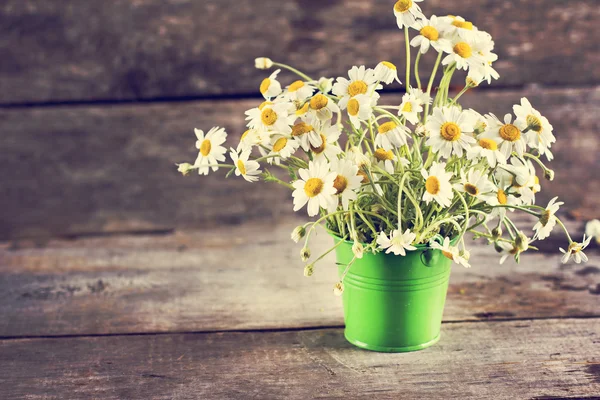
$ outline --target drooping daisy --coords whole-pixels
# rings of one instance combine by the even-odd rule
[[[447,29],[448,34],[452,36],[456,36],[465,40],[473,42],[478,36],[478,27],[474,26],[472,22],[466,20],[460,16],[448,16],[450,23]]]
[[[510,164],[504,165],[497,169],[496,174],[497,179],[503,187],[508,187],[511,193],[514,193],[518,198],[519,204],[530,205],[535,203],[535,193],[540,191],[539,179],[536,175],[535,166],[529,161],[524,161],[518,158],[514,157],[510,160]]]
[[[347,154],[347,158],[357,165],[360,171],[364,167],[371,167],[371,162],[368,156],[364,154],[361,148],[356,146],[352,146]]]
[[[374,151],[373,155],[376,165],[383,169],[390,174],[393,174],[395,170],[395,164],[398,160],[394,152],[390,150],[386,150],[382,148],[379,148]]]
[[[250,182],[254,182],[258,180],[261,172],[259,163],[253,160],[249,160],[251,149],[245,150],[239,155],[232,147],[230,150],[230,156],[236,168],[235,173],[236,176],[242,176],[246,181]]]
[[[264,57],[260,57],[255,59],[255,68],[266,70],[264,69],[269,69],[273,66],[273,62],[270,58]]]
[[[450,238],[445,236],[443,243],[444,244],[440,244],[434,240],[430,241],[429,246],[434,249],[441,251],[444,256],[454,262],[467,268],[471,267],[467,259],[461,256],[457,247],[450,245]]]
[[[479,159],[485,157],[487,160],[488,164],[491,168],[495,168],[499,164],[506,164],[507,162],[506,158],[503,153],[499,151],[497,142],[493,139],[480,138],[475,145],[467,149],[467,158],[470,160],[475,159]]]
[[[391,150],[407,144],[407,139],[410,135],[410,131],[403,125],[399,125],[393,121],[388,121],[378,126],[378,133],[375,139],[375,145],[386,150]]]
[[[315,125],[316,133],[321,137],[321,144],[317,146],[311,145],[310,149],[313,155],[313,160],[318,161],[334,160],[338,154],[342,153],[342,150],[337,142],[341,134],[341,132],[337,125],[332,125],[328,122],[324,123],[319,123]]]
[[[318,120],[314,117],[306,119],[309,122],[300,121],[293,125],[291,132],[292,137],[296,140],[305,152],[310,151],[311,147],[317,147],[322,145],[322,139],[319,133],[317,133],[314,127]]]
[[[398,113],[398,115],[406,118],[406,120],[413,124],[419,123],[419,118],[418,114],[423,111],[422,103],[417,97],[410,93],[404,93],[402,100]]]
[[[401,84],[401,82],[398,77],[397,67],[393,63],[386,61],[381,61],[376,67],[374,71],[375,79],[380,82],[387,84],[391,84],[394,80]]]
[[[461,182],[454,185],[457,190],[464,193],[467,193],[471,196],[483,201],[489,196],[489,194],[495,190],[495,186],[489,179],[489,174],[485,171],[476,169],[472,169],[465,175],[464,171],[461,171]]]
[[[412,88],[408,88],[407,93],[408,93],[414,98],[416,98],[420,105],[432,104],[432,99],[427,93],[422,90],[418,88],[414,88],[410,87]]]
[[[498,244],[503,251],[504,255],[503,255],[498,263],[503,264],[509,256],[514,256],[515,260],[518,262],[521,254],[529,249],[530,239],[526,235],[519,231],[513,243],[502,242],[498,242]]]
[[[196,147],[199,151],[197,159],[195,160],[194,167],[198,167],[198,173],[201,175],[208,175],[210,167],[214,171],[219,170],[217,165],[219,161],[225,161],[226,148],[220,145],[226,141],[227,134],[223,128],[212,127],[205,136],[204,131],[197,129],[194,130],[197,138]]]
[[[369,95],[376,90],[381,88],[381,86],[376,86],[377,80],[374,70],[363,66],[354,66],[348,71],[349,79],[342,77],[338,77],[335,84],[333,86],[333,94],[340,98],[338,104],[341,109],[345,109],[349,100],[358,95]]]
[[[312,96],[316,89],[312,83],[307,82],[300,80],[295,81],[287,87],[285,95],[289,100],[294,101],[302,102]]]
[[[587,237],[587,239],[585,234],[581,243],[571,242],[567,250],[560,248],[559,249],[564,255],[561,260],[564,265],[569,261],[572,256],[576,264],[580,264],[582,262],[588,262],[588,257],[582,252],[589,244],[592,238],[593,237]]]
[[[506,114],[504,118],[504,123],[499,120],[495,115],[490,113],[486,115],[486,119],[487,129],[479,138],[493,139],[498,145],[500,150],[508,160],[514,150],[521,158],[526,150],[526,143],[521,131],[517,126],[512,123],[512,114]]]
[[[493,68],[491,63],[485,63],[478,66],[472,66],[469,70],[468,74],[467,79],[470,79],[471,86],[476,86],[480,85],[483,81],[487,81],[488,84],[491,84],[492,79],[498,80],[500,76],[498,72]]]
[[[309,216],[314,216],[318,214],[320,208],[329,209],[332,207],[331,202],[335,203],[337,199],[335,196],[337,190],[334,186],[334,182],[337,175],[335,172],[330,172],[330,167],[328,163],[324,162],[316,162],[310,161],[307,169],[299,169],[300,180],[295,181],[292,185],[295,189],[293,193],[294,211],[298,211],[308,203],[307,211]]]
[[[240,151],[248,149],[255,145],[256,145],[257,139],[256,141],[257,131],[253,129],[248,129],[243,133],[237,146],[236,151]]]
[[[390,238],[382,230],[377,238],[377,243],[382,250],[386,250],[385,253],[388,254],[392,252],[395,255],[399,255],[406,256],[406,250],[416,250],[416,246],[411,245],[417,236],[408,229],[403,233],[399,230],[394,230],[390,233]]]
[[[291,131],[291,126],[296,115],[290,115],[290,109],[294,107],[291,103],[283,102],[274,103],[266,101],[262,103],[259,107],[246,111],[246,120],[249,121],[248,126],[259,131],[268,131],[283,134],[289,134]]]
[[[483,59],[478,53],[474,51],[472,42],[461,38],[457,36],[450,42],[450,53],[443,58],[442,63],[444,65],[450,65],[456,62],[456,68],[459,70],[467,70],[473,66],[477,67],[483,64]]]
[[[472,44],[473,51],[481,57],[481,64],[477,65],[472,65],[468,73],[467,80],[471,80],[472,86],[477,86],[486,80],[489,85],[492,79],[498,79],[499,75],[492,65],[499,58],[496,54],[492,52],[494,45],[491,35],[486,32],[480,31],[477,36],[477,38]]]
[[[415,23],[417,19],[421,19],[425,17],[422,12],[420,7],[416,3],[424,0],[398,0],[394,6],[394,13],[396,17],[398,27],[402,30],[405,26],[412,27]]]
[[[279,95],[282,91],[281,85],[277,78],[277,77],[281,70],[279,69],[272,73],[269,77],[263,80],[260,85],[260,90],[261,94],[265,97],[265,99],[269,100]]]
[[[339,108],[337,104],[332,100],[328,97],[320,93],[318,93],[310,99],[309,104],[309,113],[315,115],[318,119],[323,121],[330,120],[333,116],[333,114],[339,112]]]
[[[450,181],[453,173],[445,171],[446,164],[434,162],[430,168],[429,172],[424,169],[421,170],[421,174],[425,180],[425,190],[423,196],[423,200],[428,204],[433,200],[434,200],[443,207],[450,207],[453,196],[452,187]]]
[[[332,90],[333,86],[333,83],[334,79],[332,78],[321,77],[317,82],[317,86],[320,91],[324,93],[328,93]]]
[[[553,197],[555,198],[551,199],[548,205],[542,214],[540,218],[533,228],[535,232],[534,239],[538,239],[542,240],[548,237],[552,231],[556,224],[556,219],[555,215],[559,208],[565,202],[556,202],[558,197]]]
[[[351,122],[353,126],[357,129],[359,129],[361,125],[361,121],[368,121],[373,114],[373,108],[377,102],[378,96],[369,96],[364,94],[360,94],[350,99],[347,104],[347,111]]]
[[[475,139],[470,135],[474,130],[474,122],[473,115],[467,111],[462,111],[456,107],[434,108],[432,117],[427,122],[426,127],[430,131],[430,135],[427,140],[426,144],[430,146],[444,158],[449,158],[452,153],[462,157],[463,150],[469,149],[470,144],[475,143]]]
[[[447,26],[443,19],[438,19],[438,17],[434,15],[430,19],[424,18],[416,22],[412,27],[419,31],[419,35],[416,36],[411,40],[410,45],[414,47],[419,47],[419,51],[424,54],[432,47],[439,52],[450,52],[450,41],[443,36],[443,33]]]
[[[352,161],[344,159],[341,160],[335,159],[331,164],[330,168],[336,175],[333,185],[336,191],[335,194],[341,202],[344,210],[348,210],[349,202],[357,198],[356,190],[360,189],[363,177],[358,174],[359,168]],[[331,212],[336,209],[339,202],[335,201],[333,209],[328,210]]]
[[[278,135],[273,135],[272,140],[270,153],[267,155],[271,156],[267,160],[270,164],[275,163],[273,164],[279,165],[281,161],[287,159],[296,152],[300,144],[300,142],[288,136]]]
[[[549,123],[548,119],[543,116],[535,109],[531,105],[527,98],[521,98],[521,105],[513,105],[513,111],[517,117],[515,124],[523,131],[527,131],[525,134],[528,144],[539,151],[541,155],[545,154],[548,160],[552,160],[553,156],[549,149],[556,140],[552,132],[554,127]]]

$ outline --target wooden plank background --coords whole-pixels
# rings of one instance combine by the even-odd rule
[[[208,177],[179,177],[172,164],[195,158],[193,128],[224,125],[235,140],[243,130],[243,111],[258,104],[257,87],[265,71],[254,70],[253,57],[264,55],[292,64],[314,75],[343,75],[351,65],[387,59],[403,65],[403,36],[396,26],[388,1],[367,2],[354,0],[318,1],[249,1],[135,0],[90,1],[4,0],[0,9],[0,240],[111,232],[166,231],[183,227],[196,228],[236,223],[251,219],[272,221],[292,215],[290,194],[282,188],[261,184],[247,185],[242,179],[223,181],[218,173]],[[553,122],[558,141],[555,147],[556,182],[544,183],[540,202],[560,194],[572,215],[582,220],[600,216],[600,181],[596,172],[600,166],[597,111],[600,105],[600,55],[595,37],[600,36],[600,8],[595,0],[570,0],[568,8],[561,0],[515,0],[500,2],[489,0],[448,1],[428,0],[424,6],[426,13],[463,15],[493,34],[500,59],[496,65],[502,76],[499,82],[464,96],[463,104],[502,115],[525,95]],[[384,100],[397,103],[400,94],[389,93]],[[424,59],[422,70],[425,74],[431,62]],[[282,77],[284,84],[294,79],[289,75]]]

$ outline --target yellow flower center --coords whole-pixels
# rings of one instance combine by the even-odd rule
[[[310,146],[312,151],[317,154],[321,154],[325,149],[326,145],[326,137],[322,134],[320,134],[321,140],[322,138],[322,143],[320,146],[316,147]]]
[[[310,107],[315,110],[320,110],[327,106],[329,100],[325,95],[321,94],[318,94],[311,98],[310,103]]]
[[[468,43],[464,42],[459,42],[454,46],[453,51],[461,57],[466,59],[472,56],[472,49],[470,45]]]
[[[348,185],[348,182],[347,178],[341,175],[339,175],[335,178],[333,186],[336,190],[336,194],[340,194],[340,193],[344,192]]]
[[[500,128],[499,133],[502,139],[512,142],[519,140],[521,137],[521,133],[520,131],[515,125],[511,124],[505,124]]]
[[[379,161],[382,161],[393,160],[394,156],[393,152],[391,151],[387,151],[382,148],[378,148],[374,153],[375,158]]]
[[[439,33],[437,29],[431,26],[425,26],[420,30],[420,34],[426,38],[431,41],[437,41],[439,38]]]
[[[429,176],[426,181],[425,186],[426,187],[426,191],[432,195],[437,195],[440,191],[440,183],[439,179],[435,176]]]
[[[413,108],[412,103],[410,102],[408,102],[403,106],[402,111],[405,112],[412,112]]]
[[[386,61],[382,61],[381,64],[382,64],[386,67],[392,70],[397,70],[397,68],[393,63]]]
[[[496,142],[492,139],[480,139],[479,141],[479,145],[483,148],[490,150],[496,151],[498,148],[498,146]]]
[[[296,111],[296,115],[299,116],[306,114],[308,111],[309,106],[309,102],[306,102],[301,108]]]
[[[274,144],[273,147],[273,151],[275,152],[279,152],[287,145],[288,139],[284,137],[280,137]]]
[[[201,143],[200,149],[200,153],[204,156],[206,157],[210,153],[212,145],[210,140],[206,139]]]
[[[505,205],[507,204],[507,196],[504,190],[503,189],[499,189],[497,193],[497,199],[500,205]]]
[[[534,180],[535,185],[539,185],[540,183],[539,177],[535,175]],[[532,190],[534,194],[538,192],[539,191],[535,189],[537,188],[532,188]]]
[[[407,11],[411,8],[413,4],[412,0],[401,0],[397,1],[394,7],[395,12],[400,12],[402,13]]]
[[[309,132],[313,130],[314,128],[310,125],[306,124],[306,123],[301,121],[296,124],[292,127],[292,135],[295,136],[300,136]]]
[[[311,198],[312,198],[318,195],[322,191],[324,184],[324,182],[319,178],[311,178],[306,181],[306,182],[304,186],[304,190],[307,196]]]
[[[443,138],[444,139],[448,141],[456,141],[460,138],[461,134],[461,132],[460,127],[455,123],[451,122],[447,122],[442,125],[442,126],[440,130],[440,133]]]
[[[392,121],[390,121],[380,125],[378,128],[378,132],[381,134],[385,134],[394,129],[397,127],[396,123]]]
[[[470,183],[466,183],[464,186],[465,191],[470,194],[470,195],[475,196],[479,194],[479,189],[474,185]]]
[[[347,104],[348,112],[350,116],[356,116],[359,112],[360,106],[359,102],[355,99],[350,99]]]
[[[261,115],[261,119],[264,125],[269,126],[273,125],[277,120],[277,113],[270,108],[266,108],[268,109],[263,110]]]
[[[294,82],[288,87],[288,91],[291,92],[295,92],[305,86],[304,81],[298,80]]]
[[[526,120],[528,128],[538,133],[542,132],[542,123],[539,118],[534,115],[527,115]]]
[[[245,165],[242,160],[238,160],[237,163],[238,170],[239,170],[242,175],[246,175],[246,169]]]
[[[269,87],[270,87],[271,81],[269,78],[265,78],[261,83],[260,87],[260,91],[263,95],[268,91]]]
[[[273,103],[269,101],[265,101],[261,103],[258,108],[262,111],[264,107],[273,105]]]
[[[451,252],[444,250],[442,250],[442,254],[447,258],[451,260],[455,259],[454,258],[453,254]]]
[[[353,97],[360,94],[365,94],[367,93],[368,87],[366,83],[362,80],[358,80],[353,82],[348,86],[348,94],[352,97]]]
[[[569,245],[568,251],[569,250],[570,253],[577,253],[583,250],[581,245],[579,243],[573,242]]]
[[[456,26],[456,27],[468,30],[473,30],[473,26],[472,22],[466,21],[453,20],[452,25]]]

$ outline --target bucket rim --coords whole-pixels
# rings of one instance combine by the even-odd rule
[[[335,239],[346,243],[351,245],[355,243],[353,240],[345,239],[342,238],[326,227],[324,227],[327,233]],[[419,250],[426,250],[432,248],[427,244],[417,244],[413,246]],[[443,244],[444,238],[441,234],[437,234],[431,238],[434,239],[441,245]],[[450,244],[454,245],[457,243],[459,236],[455,236],[455,237],[450,239]],[[364,247],[368,244],[360,242]]]

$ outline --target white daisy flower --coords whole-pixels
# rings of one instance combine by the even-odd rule
[[[260,91],[263,96],[268,100],[273,98],[279,95],[282,91],[281,85],[277,78],[277,77],[281,70],[279,69],[272,73],[269,77],[263,80],[260,85]]]
[[[493,139],[499,146],[500,151],[504,154],[505,158],[509,158],[514,151],[521,157],[522,157],[526,149],[526,143],[521,131],[517,126],[512,123],[512,115],[507,113],[504,117],[504,123],[499,120],[495,115],[490,113],[486,115],[486,119],[487,129],[479,138]]]
[[[314,126],[321,139],[321,144],[317,146],[311,145],[310,149],[313,155],[313,160],[320,161],[332,160],[337,159],[338,154],[343,153],[337,142],[341,134],[341,132],[337,125],[332,125],[328,122],[324,123],[319,123]]]
[[[478,66],[472,66],[469,70],[467,77],[469,79],[472,86],[479,86],[483,81],[487,81],[488,84],[491,84],[492,79],[498,80],[500,76],[498,72],[493,68],[491,63],[484,63]]]
[[[333,94],[340,98],[338,104],[341,110],[345,109],[349,100],[358,95],[369,95],[378,89],[381,89],[381,85],[377,85],[377,80],[374,70],[363,66],[353,66],[348,72],[349,80],[343,77],[338,77],[335,84],[333,86]]]
[[[430,168],[429,173],[424,169],[421,170],[421,174],[425,180],[425,190],[423,196],[423,200],[428,204],[433,200],[434,200],[443,207],[450,207],[453,196],[452,186],[450,180],[452,177],[452,173],[445,171],[446,164],[434,162]]]
[[[465,258],[460,255],[458,247],[450,246],[450,237],[445,237],[442,245],[434,240],[430,241],[429,246],[434,249],[441,251],[443,255],[447,258],[460,265],[466,268],[470,268],[471,266],[466,258]]]
[[[323,121],[332,119],[334,113],[339,112],[339,108],[337,104],[332,100],[328,97],[320,93],[318,93],[310,99],[309,106],[309,113],[316,116],[318,119]]]
[[[559,197],[554,197],[549,203],[539,220],[534,226],[533,228],[535,232],[534,239],[538,239],[542,240],[548,237],[552,231],[556,224],[556,219],[555,215],[559,208],[565,202],[555,202]]]
[[[590,237],[594,237],[596,239],[596,243],[600,245],[600,220],[596,219],[589,221],[586,223],[585,234]]]
[[[580,264],[582,262],[588,262],[588,257],[582,252],[589,244],[592,238],[593,237],[587,237],[587,239],[585,234],[581,243],[571,242],[571,243],[566,251],[560,247],[559,249],[564,255],[561,260],[563,264],[567,264],[572,256],[576,264]]]
[[[420,105],[432,104],[432,98],[426,93],[420,89],[410,87],[412,88],[408,88],[407,93],[408,93],[414,98],[416,98]]]
[[[347,104],[347,110],[350,120],[352,124],[356,129],[360,129],[361,121],[368,121],[373,114],[373,107],[377,104],[378,96],[369,96],[364,94],[360,94],[350,99]]]
[[[443,19],[438,19],[438,17],[434,15],[430,19],[424,18],[416,22],[412,27],[420,32],[419,34],[411,40],[410,45],[414,47],[419,47],[419,51],[424,54],[432,47],[438,52],[451,52],[450,45],[450,41],[443,36],[443,32],[447,29],[448,26]]]
[[[291,131],[291,126],[296,115],[290,115],[290,111],[293,106],[291,103],[285,102],[272,103],[267,101],[262,103],[259,107],[251,109],[246,112],[248,122],[248,127],[260,131],[266,131],[284,134],[289,134]]]
[[[376,67],[374,71],[375,79],[380,82],[387,84],[391,84],[394,80],[401,84],[401,82],[398,77],[397,67],[393,63],[386,61],[381,61]]]
[[[297,141],[304,151],[307,152],[311,150],[311,147],[318,147],[322,145],[322,139],[321,135],[317,132],[314,126],[319,122],[314,116],[307,118],[307,122],[303,121],[296,122],[292,128],[291,134],[295,141]]]
[[[416,250],[416,246],[411,245],[416,238],[416,234],[412,233],[408,228],[403,234],[400,230],[393,230],[390,234],[389,238],[384,232],[380,232],[377,238],[377,243],[382,250],[387,250],[384,252],[388,255],[391,251],[394,255],[399,255],[406,256],[406,250]]]
[[[324,93],[328,93],[332,90],[333,86],[333,83],[334,79],[332,78],[321,77],[317,82],[317,86],[320,91]]]
[[[422,12],[420,7],[414,3],[424,1],[422,0],[398,0],[394,6],[394,13],[396,17],[398,26],[401,30],[406,26],[411,27],[415,24],[416,20],[425,18]]]
[[[273,61],[269,58],[264,57],[260,57],[255,59],[255,68],[264,70],[266,69],[270,69],[273,65]]]
[[[507,162],[506,158],[503,153],[499,151],[497,141],[490,139],[480,138],[475,145],[467,149],[467,158],[470,160],[475,159],[486,158],[489,166],[494,169],[498,164],[506,164]]]
[[[374,151],[373,155],[376,165],[383,169],[390,174],[393,174],[395,170],[395,164],[398,160],[398,159],[392,150],[386,150],[382,148],[378,148]],[[408,161],[403,158],[401,160],[405,167]]]
[[[199,151],[199,154],[194,164],[194,167],[198,167],[198,173],[201,175],[208,175],[210,167],[214,171],[219,170],[217,165],[219,161],[225,161],[226,148],[220,145],[226,141],[227,134],[223,128],[212,127],[205,136],[204,131],[197,129],[194,130],[197,138],[196,147]]]
[[[442,63],[444,65],[450,65],[456,62],[456,68],[459,70],[467,70],[472,67],[476,67],[483,64],[483,59],[478,53],[474,51],[472,42],[461,38],[457,36],[450,42],[450,50],[451,50],[447,56],[443,58]]]
[[[402,100],[398,113],[398,115],[406,118],[406,120],[413,124],[417,124],[419,122],[419,118],[418,114],[423,111],[422,103],[416,96],[410,93],[404,93]]]
[[[257,141],[256,142],[257,131],[253,129],[248,129],[243,133],[237,146],[236,151],[240,152],[240,151],[252,148],[252,146],[256,145]]]
[[[489,179],[489,174],[485,171],[476,169],[472,169],[465,175],[464,171],[461,170],[461,182],[455,185],[456,190],[464,193],[468,193],[469,195],[478,199],[484,201],[490,193],[495,191],[496,187]]]
[[[498,242],[498,244],[503,251],[504,255],[500,258],[499,263],[502,264],[505,262],[508,257],[512,256],[518,261],[520,254],[528,250],[530,241],[525,235],[520,232],[513,243],[503,242]]]
[[[474,130],[474,122],[473,114],[465,111],[462,111],[456,107],[435,107],[432,116],[427,122],[426,127],[430,131],[430,135],[425,143],[432,147],[435,152],[439,152],[441,157],[448,158],[454,153],[458,156],[462,156],[464,150],[468,149],[472,143],[477,141],[470,135]]]
[[[371,162],[368,156],[363,153],[360,147],[352,146],[347,154],[347,158],[357,165],[359,169],[361,169],[366,166],[367,167],[371,167]]]
[[[272,157],[267,159],[268,163],[273,164],[279,165],[281,161],[286,159],[292,156],[297,150],[300,144],[300,141],[295,140],[291,137],[280,135],[274,135],[271,139],[271,151],[267,154]]]
[[[548,160],[552,160],[553,156],[549,149],[556,140],[552,132],[554,127],[549,123],[548,119],[543,116],[535,109],[531,105],[527,98],[521,98],[521,105],[513,105],[513,111],[517,117],[515,124],[523,131],[528,131],[525,133],[528,144],[539,151],[541,155],[546,155]]]
[[[234,165],[236,166],[235,173],[236,176],[242,176],[246,181],[250,182],[254,182],[258,180],[261,172],[259,163],[253,160],[249,160],[251,149],[245,150],[239,155],[232,147],[230,150],[230,156],[232,160]]]
[[[511,192],[518,195],[519,204],[530,205],[535,203],[535,194],[541,190],[539,179],[536,175],[535,166],[529,161],[523,161],[513,156],[510,164],[501,166],[496,172],[496,178],[503,187],[508,187]]]
[[[336,175],[333,185],[336,191],[336,195],[341,201],[343,209],[348,210],[350,200],[356,200],[357,196],[356,191],[360,189],[363,177],[358,174],[359,168],[352,161],[343,159],[339,160],[335,159],[331,164],[331,171],[335,173]],[[334,207],[328,211],[333,212],[337,208],[338,202],[332,203],[335,207]]]
[[[324,162],[320,163],[311,161],[307,169],[299,169],[300,179],[296,181],[292,184],[295,190],[292,194],[294,205],[294,211],[298,211],[308,203],[307,210],[310,217],[320,214],[319,213],[320,208],[329,209],[332,207],[331,203],[335,203],[337,199],[335,196],[337,190],[333,185],[337,174],[334,172],[330,172],[329,164]]]
[[[286,88],[285,97],[291,101],[295,101],[302,102],[311,97],[316,89],[312,83],[305,82],[301,80],[297,80],[291,84]]]
[[[410,131],[403,125],[399,125],[392,121],[388,121],[378,126],[378,133],[375,139],[375,145],[386,150],[391,150],[407,144],[407,139],[410,135]]]
[[[471,42],[475,41],[478,37],[478,28],[474,26],[472,22],[466,20],[460,16],[449,16],[450,25],[448,26],[447,31],[450,36],[454,36]]]

